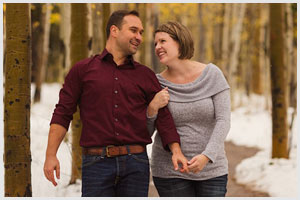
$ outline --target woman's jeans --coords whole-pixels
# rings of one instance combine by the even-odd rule
[[[114,157],[107,157],[91,155],[83,155],[82,164],[82,197],[128,197],[132,196],[139,197],[148,197],[149,179],[149,162],[148,157],[146,152],[141,153]]]
[[[189,180],[177,178],[165,178],[153,177],[153,179],[156,189],[158,190],[159,196],[164,197],[225,197],[225,195],[227,191],[227,179],[228,181],[227,174],[225,175],[206,180],[197,181],[193,180]]]

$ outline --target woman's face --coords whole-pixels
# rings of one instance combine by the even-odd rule
[[[168,65],[170,62],[175,60],[178,59],[179,55],[179,45],[176,41],[172,39],[168,33],[162,32],[157,32],[155,35],[155,53],[156,55],[159,59],[162,64]]]

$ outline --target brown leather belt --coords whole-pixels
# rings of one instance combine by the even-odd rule
[[[104,149],[105,153],[105,156],[109,157],[113,157],[123,155],[140,153],[145,152],[146,148],[145,146],[139,145],[132,145],[116,146],[110,145],[103,148],[104,147],[98,147],[84,148],[82,149],[82,153],[85,155],[102,155]],[[130,152],[128,152],[126,146],[128,147]]]

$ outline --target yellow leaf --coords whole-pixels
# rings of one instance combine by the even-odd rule
[[[61,19],[61,17],[59,13],[52,13],[50,19],[50,23],[53,24],[59,24]]]
[[[38,21],[36,21],[32,24],[33,28],[37,28],[40,24],[40,22]]]

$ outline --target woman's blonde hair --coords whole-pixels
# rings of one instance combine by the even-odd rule
[[[177,22],[169,21],[169,22],[162,24],[155,30],[154,34],[158,33],[159,32],[164,32],[169,34],[172,39],[176,41],[179,45],[179,59],[189,59],[193,57],[194,53],[194,44],[190,31],[183,25]]]

